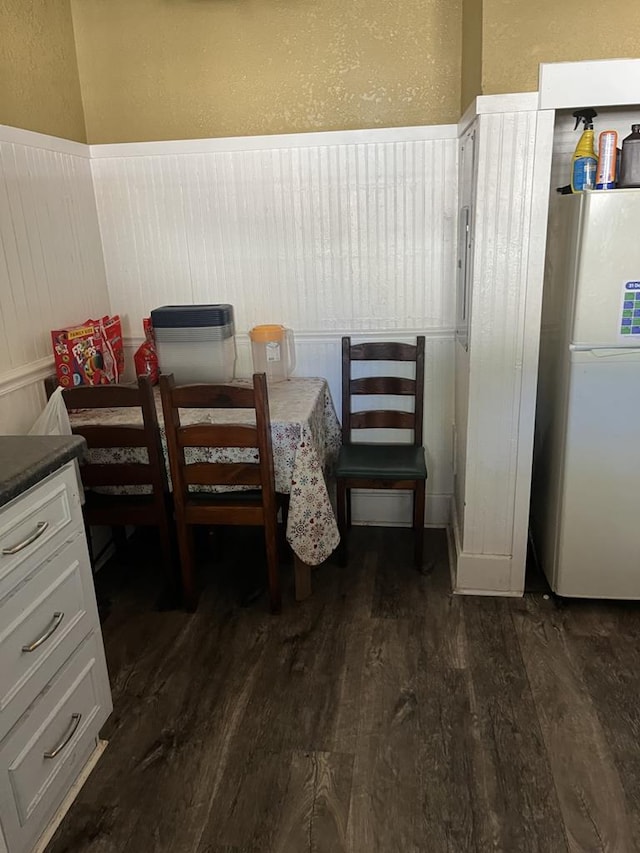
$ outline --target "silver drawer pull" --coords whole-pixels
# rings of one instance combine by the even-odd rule
[[[73,713],[71,717],[71,722],[68,730],[60,744],[50,751],[44,753],[43,757],[46,759],[53,759],[63,750],[73,737],[80,723],[83,714]]]
[[[31,643],[23,646],[22,649],[23,652],[33,652],[47,640],[59,627],[64,617],[64,612],[54,612],[52,622],[50,626],[43,635]]]
[[[38,539],[47,529],[49,525],[48,521],[37,522],[36,530],[24,540],[11,548],[2,548],[2,555],[13,555],[19,552]]]

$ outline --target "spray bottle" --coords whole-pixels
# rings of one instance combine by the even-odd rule
[[[595,150],[593,119],[597,116],[597,112],[591,108],[584,108],[572,113],[576,120],[574,131],[578,128],[580,121],[584,122],[584,129],[577,145],[572,159],[571,188],[574,193],[595,188],[595,182],[597,163],[597,156]]]

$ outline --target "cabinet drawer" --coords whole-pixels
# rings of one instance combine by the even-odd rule
[[[99,627],[93,584],[84,533],[78,532],[74,541],[41,566],[0,603],[0,738],[7,732],[90,631]]]
[[[0,746],[0,813],[9,848],[21,850],[40,835],[94,749],[99,730],[112,710],[103,652],[99,636],[92,632],[43,693],[21,718]]]
[[[76,478],[73,466],[69,464],[36,486],[31,488],[0,510],[0,596],[5,593],[14,581],[9,575],[27,559],[31,567],[36,564],[42,554],[50,553],[58,547],[73,522],[82,519]]]

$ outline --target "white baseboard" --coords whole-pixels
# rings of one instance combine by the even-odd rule
[[[522,588],[512,589],[512,555],[502,555],[465,553],[462,548],[462,539],[454,500],[451,500],[451,524],[448,531],[453,592],[457,594],[468,595],[519,597],[524,593]]]
[[[352,494],[352,521],[354,525],[369,526],[412,527],[412,499],[411,492],[400,491],[368,490],[354,490]],[[450,517],[451,495],[446,494],[426,495],[425,526],[442,527],[449,525]]]
[[[518,597],[522,596],[522,590],[513,590],[509,588],[511,579],[512,561],[511,556],[497,555],[471,554],[460,554],[457,559],[454,592],[457,594]]]

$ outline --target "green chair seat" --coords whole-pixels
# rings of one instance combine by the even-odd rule
[[[426,480],[427,473],[423,446],[392,444],[361,444],[344,444],[340,450],[336,470],[336,477],[348,479],[369,479],[394,481],[401,480]]]

